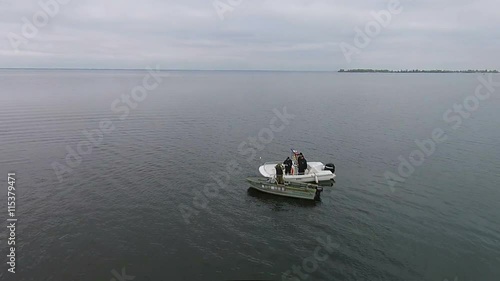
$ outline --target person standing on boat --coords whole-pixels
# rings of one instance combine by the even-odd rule
[[[304,173],[307,168],[307,161],[303,155],[302,156],[302,161],[303,167],[303,171]]]
[[[277,183],[280,184],[284,184],[283,173],[283,169],[282,164],[278,163],[275,167],[276,171],[276,175]]]
[[[299,154],[298,163],[298,169],[299,175],[303,175],[307,167],[307,162],[305,158],[302,153]]]
[[[291,157],[287,157],[285,161],[283,163],[285,166],[285,174],[287,175],[291,174],[291,171],[293,163],[291,159],[289,158]]]

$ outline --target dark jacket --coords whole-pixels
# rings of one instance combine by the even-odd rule
[[[282,163],[285,165],[286,169],[290,169],[292,167],[292,163],[293,164],[291,159],[289,158],[288,158]]]
[[[283,175],[283,170],[280,164],[277,164],[275,167],[276,171],[276,175]]]
[[[307,162],[305,158],[303,157],[302,157],[298,159],[298,167],[302,170],[308,169],[307,168]]]

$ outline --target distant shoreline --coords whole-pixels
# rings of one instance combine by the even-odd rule
[[[342,73],[499,73],[499,71],[497,70],[421,70],[417,69],[411,70],[394,70],[372,69],[352,69],[344,70],[346,69],[341,69],[337,72]]]

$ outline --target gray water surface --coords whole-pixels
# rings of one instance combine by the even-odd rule
[[[279,72],[162,72],[160,84],[122,120],[111,108],[114,101],[141,84],[148,72],[134,71],[13,71],[1,70],[0,75],[0,171],[4,180],[9,171],[16,171],[18,228],[17,233],[17,274],[10,274],[4,261],[1,280],[111,280],[123,270],[135,280],[281,280],[283,273],[297,266],[310,272],[307,280],[500,280],[500,88],[479,106],[457,129],[443,119],[443,113],[473,94],[479,83],[476,74],[358,74]],[[325,187],[321,202],[311,203],[266,195],[250,190],[245,177],[258,175],[258,167],[262,162],[286,159],[291,148],[300,149],[309,161],[334,162],[337,167],[337,183],[332,187]],[[399,156],[407,159],[417,147],[414,141],[430,139],[435,128],[443,128],[447,137],[414,173],[391,190],[383,174],[388,171],[398,174]],[[54,162],[66,164],[67,146],[76,149],[79,142],[87,140],[82,131],[98,129],[102,120],[110,120],[116,129],[103,135],[102,141],[59,181],[52,166]],[[270,126],[276,110],[283,112],[284,107],[294,118],[278,132],[273,132],[271,143],[260,143],[254,160],[237,148]],[[311,260],[319,243],[317,239],[330,240],[338,246],[323,261]],[[228,184],[214,196],[201,197],[207,184],[215,183],[214,175]],[[230,160],[241,169],[228,178],[221,176]],[[0,251],[6,262],[8,233],[3,227]],[[188,224],[179,206],[192,207]],[[1,196],[0,209],[7,210],[6,197]]]

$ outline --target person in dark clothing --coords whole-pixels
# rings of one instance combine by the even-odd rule
[[[307,161],[303,155],[302,156],[303,170],[305,171],[307,168]]]
[[[304,174],[304,170],[305,170],[303,167],[303,156],[301,155],[300,154],[297,160],[298,168],[298,173],[299,175],[303,175]]]
[[[301,152],[299,155],[298,162],[298,169],[299,175],[303,175],[305,171],[307,168],[307,162],[304,156],[303,156]]]
[[[283,163],[285,166],[285,174],[287,175],[291,174],[292,165],[293,163],[291,159],[289,158],[291,157],[287,157],[285,161]]]
[[[276,174],[277,184],[284,184],[283,173],[283,171],[282,164],[278,163],[275,167],[276,170]]]

